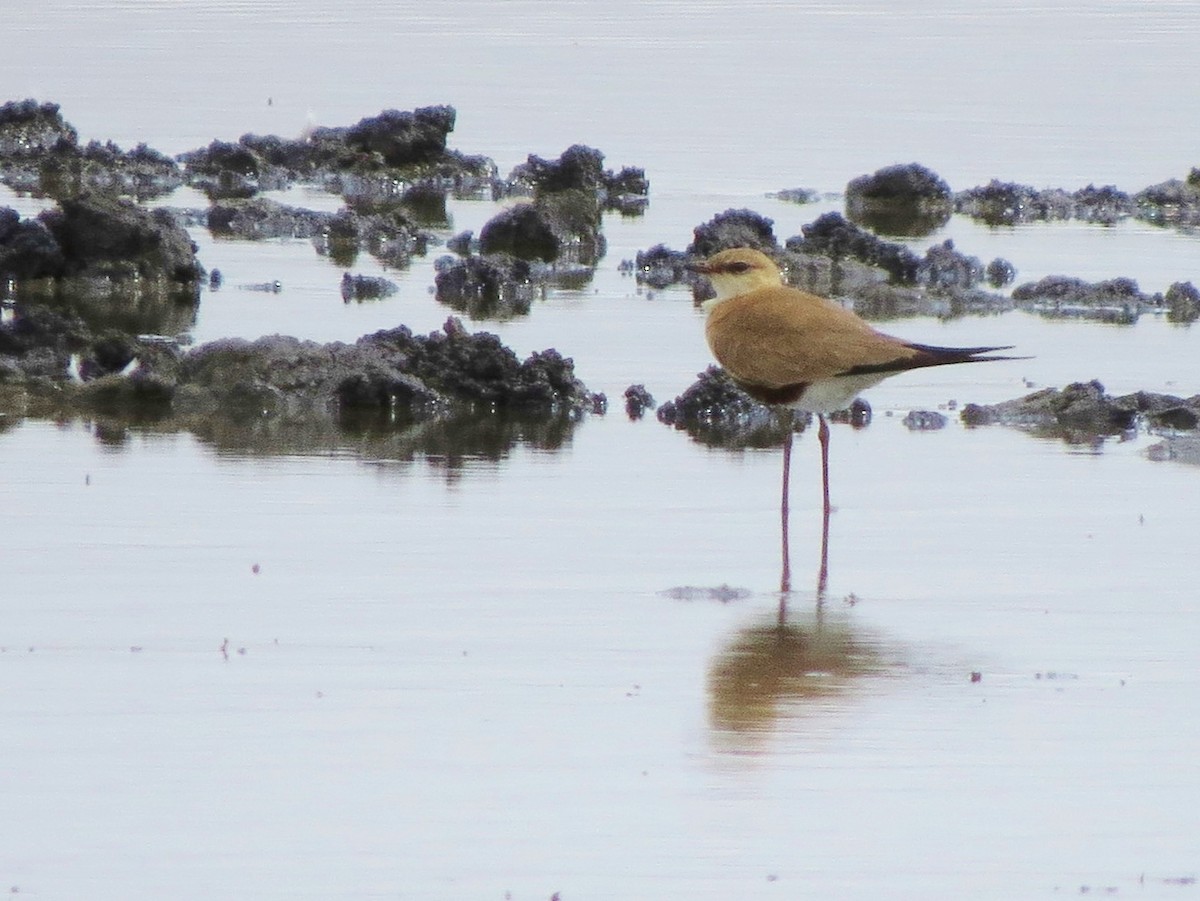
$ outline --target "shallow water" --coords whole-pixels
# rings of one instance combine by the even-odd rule
[[[868,393],[876,416],[867,430],[833,426],[831,588],[823,607],[800,589],[779,625],[777,518],[779,452],[708,450],[652,420],[629,422],[620,410],[624,387],[642,381],[661,402],[681,392],[709,360],[689,293],[640,291],[617,264],[656,242],[683,248],[694,226],[728,207],[754,207],[786,238],[838,201],[798,207],[762,195],[799,184],[834,192],[859,173],[915,158],[962,188],[996,177],[1070,188],[1109,181],[1130,192],[1199,166],[1197,39],[1200,4],[1105,2],[1072,7],[928,4],[906,17],[880,4],[373,4],[18,0],[5,8],[8,57],[0,97],[54,99],[83,136],[177,152],[248,131],[296,134],[308,119],[343,125],[386,108],[452,102],[460,112],[452,146],[511,164],[583,141],[606,151],[609,165],[646,165],[653,189],[645,217],[605,219],[609,252],[585,289],[551,291],[525,319],[483,324],[522,354],[555,345],[612,404],[608,416],[586,418],[555,451],[518,441],[497,452],[451,452],[343,436],[289,436],[274,443],[125,428],[106,422],[0,422],[1,720],[4,724],[0,885],[41,898],[635,898],[1027,898],[1089,893],[1190,898],[1200,858],[1200,759],[1195,467],[1148,458],[1160,436],[1141,434],[1080,446],[992,427],[911,433],[900,422],[909,409],[1009,399],[1036,387],[1098,377],[1110,391],[1198,392],[1194,331],[1145,315],[1134,327],[1046,320],[1027,314],[886,322],[887,331],[936,344],[1015,344],[1033,360],[901,375]],[[451,313],[431,298],[433,253],[399,273],[360,256],[354,271],[391,277],[401,290],[381,303],[343,304],[339,270],[303,242],[220,242],[196,230],[202,263],[225,273],[224,288],[203,294],[194,338],[281,333],[339,341],[400,323],[432,331]],[[1200,276],[1197,236],[1130,223],[1111,228],[1070,223],[991,230],[957,218],[944,231],[966,253],[1010,258],[1023,282],[1056,272],[1091,279],[1129,275],[1150,292]],[[801,589],[815,579],[818,482],[815,440],[803,434],[793,464],[792,568]],[[495,205],[453,201],[453,232],[480,227]],[[31,214],[41,202],[0,190],[0,201]],[[317,207],[330,199],[298,188],[284,202]],[[238,288],[279,279],[279,294]],[[185,192],[162,203],[201,205]]]

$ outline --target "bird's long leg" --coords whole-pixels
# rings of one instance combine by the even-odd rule
[[[828,545],[830,512],[831,508],[829,490],[829,467],[828,463],[830,434],[828,424],[823,414],[818,414],[819,426],[818,435],[821,451],[822,479],[823,487],[823,512],[821,554],[821,560],[817,583],[817,594],[818,600],[822,599],[826,589],[828,573]]]
[[[793,411],[785,407],[784,414],[785,436],[784,440],[781,502],[781,531],[782,549],[781,592],[785,595],[791,591],[789,525],[789,493],[791,457],[793,442]]]

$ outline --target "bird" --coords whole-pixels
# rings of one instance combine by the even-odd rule
[[[706,315],[705,335],[712,354],[735,384],[753,399],[786,410],[781,510],[783,564],[780,590],[786,595],[791,589],[788,538],[790,462],[793,438],[792,411],[803,411],[817,415],[822,471],[823,507],[822,549],[817,588],[818,599],[825,593],[828,575],[829,489],[829,430],[826,415],[846,408],[863,391],[896,374],[913,369],[961,363],[1020,359],[993,355],[1012,346],[946,347],[915,343],[880,332],[851,311],[828,299],[784,284],[781,270],[768,255],[754,248],[738,247],[717,252],[690,267],[708,278],[716,295],[701,304]]]

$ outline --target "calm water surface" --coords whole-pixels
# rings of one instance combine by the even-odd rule
[[[645,165],[653,186],[646,217],[605,220],[610,251],[585,289],[553,291],[524,320],[483,324],[521,353],[558,346],[614,410],[581,423],[556,451],[517,442],[499,454],[452,454],[335,434],[261,444],[84,422],[0,422],[1,720],[5,737],[0,777],[0,886],[38,898],[712,898],[1045,898],[1087,893],[1191,898],[1200,869],[1200,759],[1195,467],[1148,460],[1153,434],[1083,446],[996,429],[910,433],[899,422],[906,410],[1012,398],[1033,387],[1099,377],[1111,391],[1200,392],[1195,331],[1150,316],[1127,328],[1026,316],[887,322],[888,331],[934,343],[1015,343],[1034,360],[900,376],[868,394],[877,415],[868,430],[834,427],[831,595],[821,608],[799,591],[779,624],[776,453],[708,450],[652,421],[627,422],[618,401],[627,384],[643,381],[661,401],[680,393],[709,359],[688,293],[642,291],[616,267],[652,243],[686,246],[695,225],[732,206],[771,216],[782,239],[838,202],[796,207],[763,195],[796,184],[838,192],[851,177],[897,161],[920,160],[961,189],[997,177],[1049,187],[1112,183],[1131,191],[1200,166],[1199,3],[927,4],[907,15],[881,3],[296,3],[15,2],[5,5],[6,55],[0,97],[55,100],[84,137],[178,152],[249,131],[294,135],[309,121],[344,125],[384,109],[448,102],[460,111],[452,146],[511,164],[582,141],[604,150],[611,166]],[[449,315],[431,296],[433,254],[400,274],[360,256],[357,272],[387,275],[401,287],[386,303],[343,305],[339,271],[304,242],[218,242],[198,229],[201,262],[225,273],[225,288],[203,294],[194,338],[281,333],[339,341],[402,322],[425,332]],[[1132,275],[1149,292],[1200,276],[1197,237],[1136,224],[989,229],[955,219],[942,234],[970,254],[1010,258],[1025,281],[1056,272],[1093,279]],[[816,442],[803,435],[793,465],[793,567],[816,569]],[[496,207],[456,201],[451,231],[479,228]],[[337,201],[299,188],[279,199],[318,208]],[[0,202],[34,214],[42,202],[1,191]],[[237,288],[279,278],[279,295]],[[723,586],[742,596],[722,603],[702,591]],[[164,204],[201,206],[186,190]]]

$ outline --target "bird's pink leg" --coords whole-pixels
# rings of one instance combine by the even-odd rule
[[[823,488],[823,516],[821,554],[821,561],[817,584],[817,594],[818,600],[822,599],[826,589],[828,573],[828,546],[830,511],[831,509],[829,491],[829,467],[828,463],[830,434],[827,422],[823,414],[818,414],[819,425],[818,436],[821,449],[822,476]]]
[[[787,428],[784,441],[781,506],[782,566],[780,591],[785,594],[790,591],[789,516],[789,490],[791,455],[793,442],[792,417],[790,409],[786,419]]]

